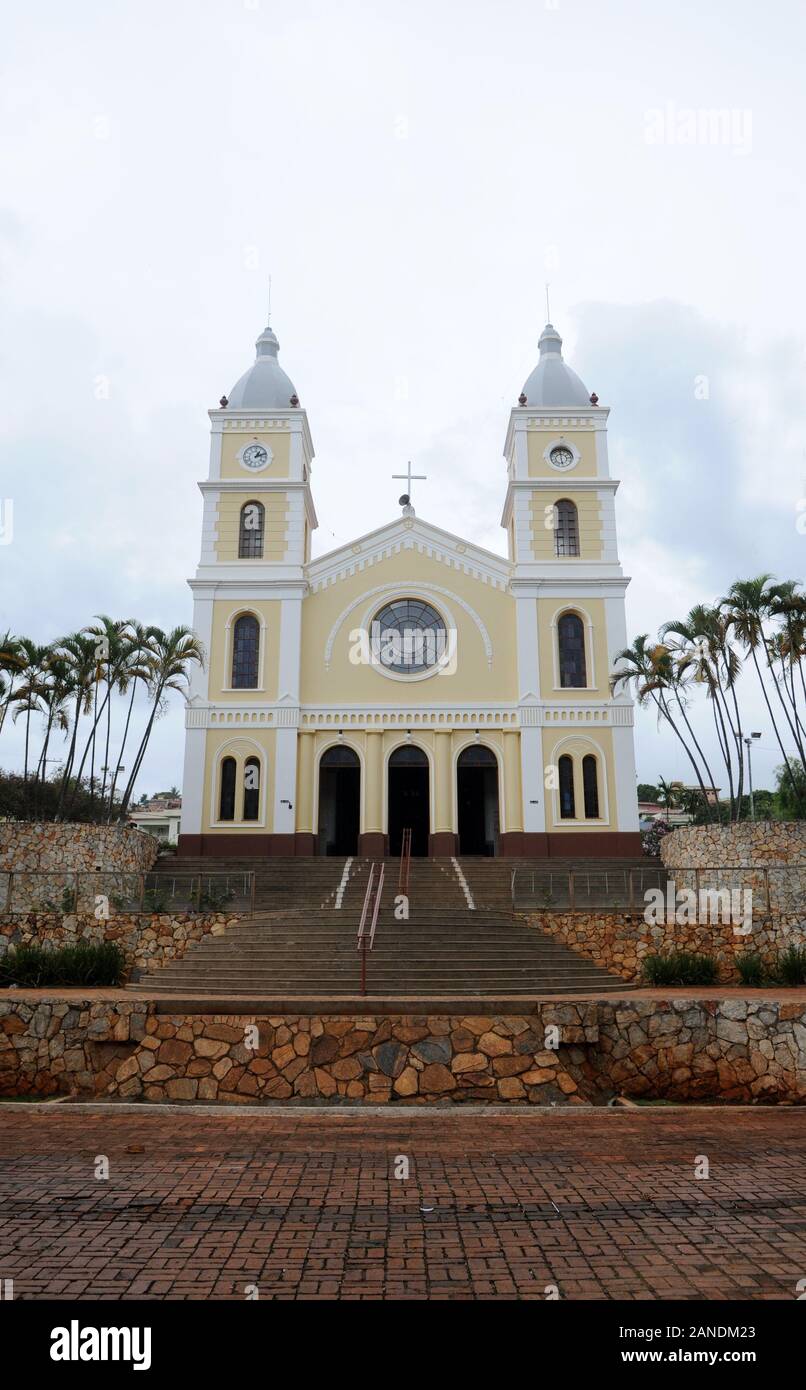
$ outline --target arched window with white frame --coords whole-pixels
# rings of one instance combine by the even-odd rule
[[[587,673],[585,649],[585,631],[582,619],[575,612],[565,612],[559,619],[557,626],[558,658],[560,684],[561,688],[587,688]]]
[[[219,816],[219,821],[233,821],[235,817],[236,769],[236,759],[228,755],[222,761],[220,767]]]
[[[599,804],[598,775],[597,758],[592,754],[587,754],[583,759],[582,766],[585,819],[599,819],[600,815]]]
[[[558,765],[560,813],[561,819],[575,819],[574,767],[572,756],[565,754],[560,757]]]
[[[265,514],[264,506],[259,501],[251,500],[243,505],[240,512],[239,533],[239,547],[238,554],[239,558],[256,559],[262,559],[264,550]]]
[[[580,555],[578,511],[574,502],[569,499],[561,499],[555,505],[555,555],[560,558]]]
[[[252,614],[243,614],[236,620],[233,630],[232,673],[232,689],[254,689],[258,688],[260,626],[257,618]]]
[[[243,821],[257,821],[259,817],[260,783],[260,760],[255,756],[251,756],[246,759],[244,766]]]

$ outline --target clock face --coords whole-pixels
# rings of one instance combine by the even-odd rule
[[[558,469],[566,469],[574,465],[574,457],[572,451],[564,446],[557,446],[550,451],[549,459],[552,466]]]
[[[241,460],[244,467],[253,471],[261,469],[265,466],[268,460],[268,455],[266,449],[259,444],[253,443],[245,448],[242,453]]]

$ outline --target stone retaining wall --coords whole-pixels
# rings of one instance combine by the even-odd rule
[[[736,956],[748,952],[758,953],[769,970],[774,969],[778,955],[791,945],[806,947],[806,912],[766,918],[754,916],[751,932],[738,934],[731,923],[717,922],[649,925],[641,914],[595,912],[585,913],[539,911],[527,915],[528,924],[554,937],[603,968],[630,982],[640,981],[642,960],[646,954],[685,950],[713,956],[717,963],[720,983],[740,983],[740,977],[735,964]]]
[[[755,908],[775,914],[802,913],[806,919],[806,822],[742,822],[733,826],[685,826],[663,837],[660,846],[661,858],[677,889],[735,888],[752,891]]]
[[[150,870],[158,854],[158,846],[154,837],[134,828],[86,824],[58,823],[5,822],[0,825],[0,871],[66,872],[98,869],[140,873]]]
[[[10,946],[51,944],[55,947],[72,945],[79,941],[96,943],[115,942],[122,948],[125,960],[125,979],[132,978],[132,972],[157,968],[182,957],[190,946],[208,935],[220,935],[243,919],[237,915],[224,913],[118,914],[101,921],[89,914],[31,913],[26,916],[0,917],[0,953]]]
[[[157,1015],[153,1001],[38,1000],[8,997],[0,1001],[0,1095],[68,1094],[151,1101],[398,1103],[475,1102],[510,1103],[601,1103],[614,1093],[682,1100],[806,1102],[806,1001],[675,998],[671,1001],[639,999],[539,1003],[533,1013],[512,1015],[293,1015],[268,1017]]]
[[[662,837],[660,848],[661,858],[667,868],[743,867],[772,864],[806,864],[806,821],[784,822],[764,821],[744,822],[722,826],[711,825],[682,827]]]

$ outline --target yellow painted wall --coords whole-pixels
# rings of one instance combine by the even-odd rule
[[[583,733],[568,726],[544,727],[542,731],[544,770],[556,765],[560,756],[566,754],[572,757],[574,765],[575,819],[578,824],[559,817],[558,792],[546,790],[546,829],[568,832],[602,829],[618,830],[614,773],[612,735],[609,728],[586,725]],[[598,781],[600,818],[596,820],[585,820],[582,775],[582,759],[588,752],[599,756]],[[605,780],[607,794],[605,798]]]
[[[530,477],[548,477],[556,479],[561,475],[551,467],[543,456],[548,444],[567,442],[571,443],[578,449],[581,456],[577,464],[562,475],[570,478],[579,477],[588,478],[596,476],[596,437],[594,431],[576,431],[549,427],[544,430],[527,429],[527,447],[528,469]]]
[[[609,699],[609,674],[605,608],[604,599],[585,598],[578,604],[571,600],[566,605],[557,599],[541,599],[537,600],[539,633],[541,694],[546,699],[560,699],[567,702]],[[557,634],[551,625],[554,616],[566,611],[578,612],[585,626],[587,679],[591,686],[593,674],[597,684],[589,689],[555,688],[555,681],[553,654],[556,650]],[[590,638],[586,615],[590,617],[593,627],[593,645],[594,659],[592,672],[590,656]],[[559,687],[559,673],[556,683]]]
[[[225,431],[222,437],[221,477],[226,479],[254,477],[257,486],[261,479],[284,477],[289,476],[290,445],[290,433],[286,430],[269,430],[259,431],[245,430],[243,431]],[[237,459],[240,450],[252,442],[257,442],[271,449],[273,456],[272,462],[264,469],[254,473],[243,467]]]
[[[203,833],[215,828],[222,833],[235,834],[267,833],[272,830],[272,811],[274,798],[275,730],[253,730],[241,732],[232,728],[208,730],[206,741],[205,775],[203,813]],[[245,760],[249,757],[262,754],[261,781],[266,781],[265,791],[261,785],[261,809],[265,808],[265,820],[242,822],[243,777]],[[228,755],[236,759],[236,792],[235,821],[221,823],[217,821],[220,792],[220,759]]]
[[[259,486],[247,495],[239,493],[221,493],[217,507],[217,533],[216,554],[218,561],[227,563],[238,560],[240,517],[243,506],[250,501],[260,502],[265,508],[263,561],[282,561],[285,557],[287,542],[287,499],[285,493],[261,492]],[[255,560],[242,560],[242,564],[254,564]]]
[[[263,600],[246,603],[217,599],[214,606],[210,661],[210,700],[224,699],[228,702],[272,701],[277,697],[281,602],[277,600]],[[261,635],[264,643],[263,666],[263,684],[261,690],[230,690],[232,654],[232,628],[238,615],[249,611],[265,621],[265,629]],[[228,641],[227,624],[231,619]]]
[[[580,560],[599,561],[603,554],[600,504],[596,493],[585,491],[574,493],[570,477],[566,489],[558,488],[556,494],[542,491],[532,496],[530,503],[532,516],[533,554],[537,560],[551,560],[564,557],[557,557],[555,553],[555,533],[553,527],[545,525],[547,518],[551,523],[552,515],[546,511],[562,499],[571,500],[577,506],[580,554]]]
[[[368,703],[410,707],[455,703],[488,703],[517,700],[514,601],[505,592],[416,552],[404,551],[308,596],[303,603],[301,694],[302,703]],[[395,681],[369,666],[350,663],[350,631],[359,627],[370,605],[374,613],[391,597],[404,594],[423,597],[439,610],[443,603],[451,612],[457,627],[457,673],[438,675],[419,681]],[[431,583],[461,597],[476,611],[486,628],[493,646],[493,659],[490,667],[481,634],[473,618],[454,597],[420,587]],[[353,601],[359,600],[342,621],[334,642],[330,670],[325,667],[325,649],[332,627]],[[394,590],[391,596],[383,592],[367,597],[368,592],[388,584]]]

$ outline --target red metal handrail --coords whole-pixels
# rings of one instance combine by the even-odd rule
[[[409,887],[412,829],[407,827],[402,832],[400,863],[398,887],[399,892],[407,895]]]
[[[361,954],[360,994],[366,996],[366,963],[367,941],[366,924],[373,893],[374,897],[369,934],[369,950],[373,949],[376,929],[380,908],[385,872],[385,865],[381,865],[377,883],[375,885],[375,874],[376,864],[373,862],[370,868],[363,906],[357,934],[357,948]]]

